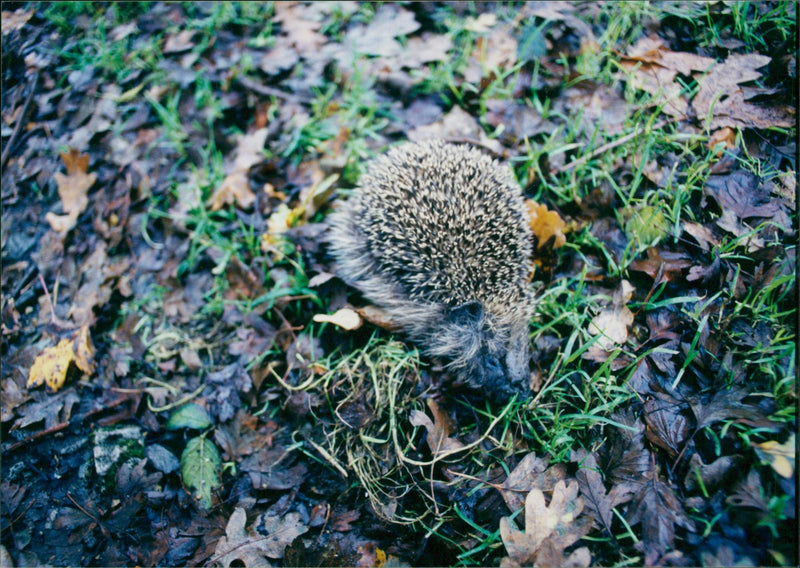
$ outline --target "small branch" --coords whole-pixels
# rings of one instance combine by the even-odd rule
[[[550,173],[555,174],[561,173],[574,168],[608,151],[624,144],[642,133],[637,130],[610,142],[599,147],[589,154],[562,166],[553,168]],[[660,129],[676,119],[669,119],[660,121],[653,125],[652,129]]]
[[[242,86],[258,94],[265,96],[273,96],[290,102],[301,103],[305,102],[302,98],[296,95],[282,91],[278,89],[261,84],[246,77],[240,76],[235,79]]]

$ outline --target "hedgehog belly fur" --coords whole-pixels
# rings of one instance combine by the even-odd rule
[[[524,325],[526,341],[530,304],[528,289],[531,249],[531,231],[521,191],[508,168],[472,148],[433,141],[421,143],[404,143],[372,162],[351,196],[329,217],[329,240],[339,276],[383,309],[429,354],[449,359],[451,368],[460,369],[482,349],[501,349]],[[461,320],[459,306],[470,306],[468,311],[476,322],[475,333],[464,333],[463,325],[448,325]]]

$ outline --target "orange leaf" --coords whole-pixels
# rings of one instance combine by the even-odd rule
[[[557,249],[566,243],[566,237],[563,232],[566,225],[557,212],[548,210],[546,206],[537,203],[529,199],[526,202],[530,219],[530,225],[538,243],[537,248],[542,248],[547,241],[552,237],[554,237],[553,249]]]

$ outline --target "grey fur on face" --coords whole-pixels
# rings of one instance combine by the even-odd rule
[[[528,321],[531,315],[531,299],[528,285],[531,266],[532,242],[531,231],[522,193],[510,170],[473,148],[434,141],[399,145],[371,163],[352,195],[329,218],[329,240],[339,276],[384,310],[428,355],[443,359],[451,370],[474,387],[481,388],[494,397],[504,399],[515,393],[528,391],[529,369]]]

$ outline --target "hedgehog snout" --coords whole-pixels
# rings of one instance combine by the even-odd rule
[[[469,382],[472,386],[481,390],[491,398],[504,402],[516,394],[523,396],[527,394],[529,383],[529,353],[527,325],[520,325],[512,329],[496,329],[489,321],[480,302],[470,302],[452,309],[449,316],[450,322],[459,328],[462,340],[460,344],[462,351],[455,361],[459,374]]]

